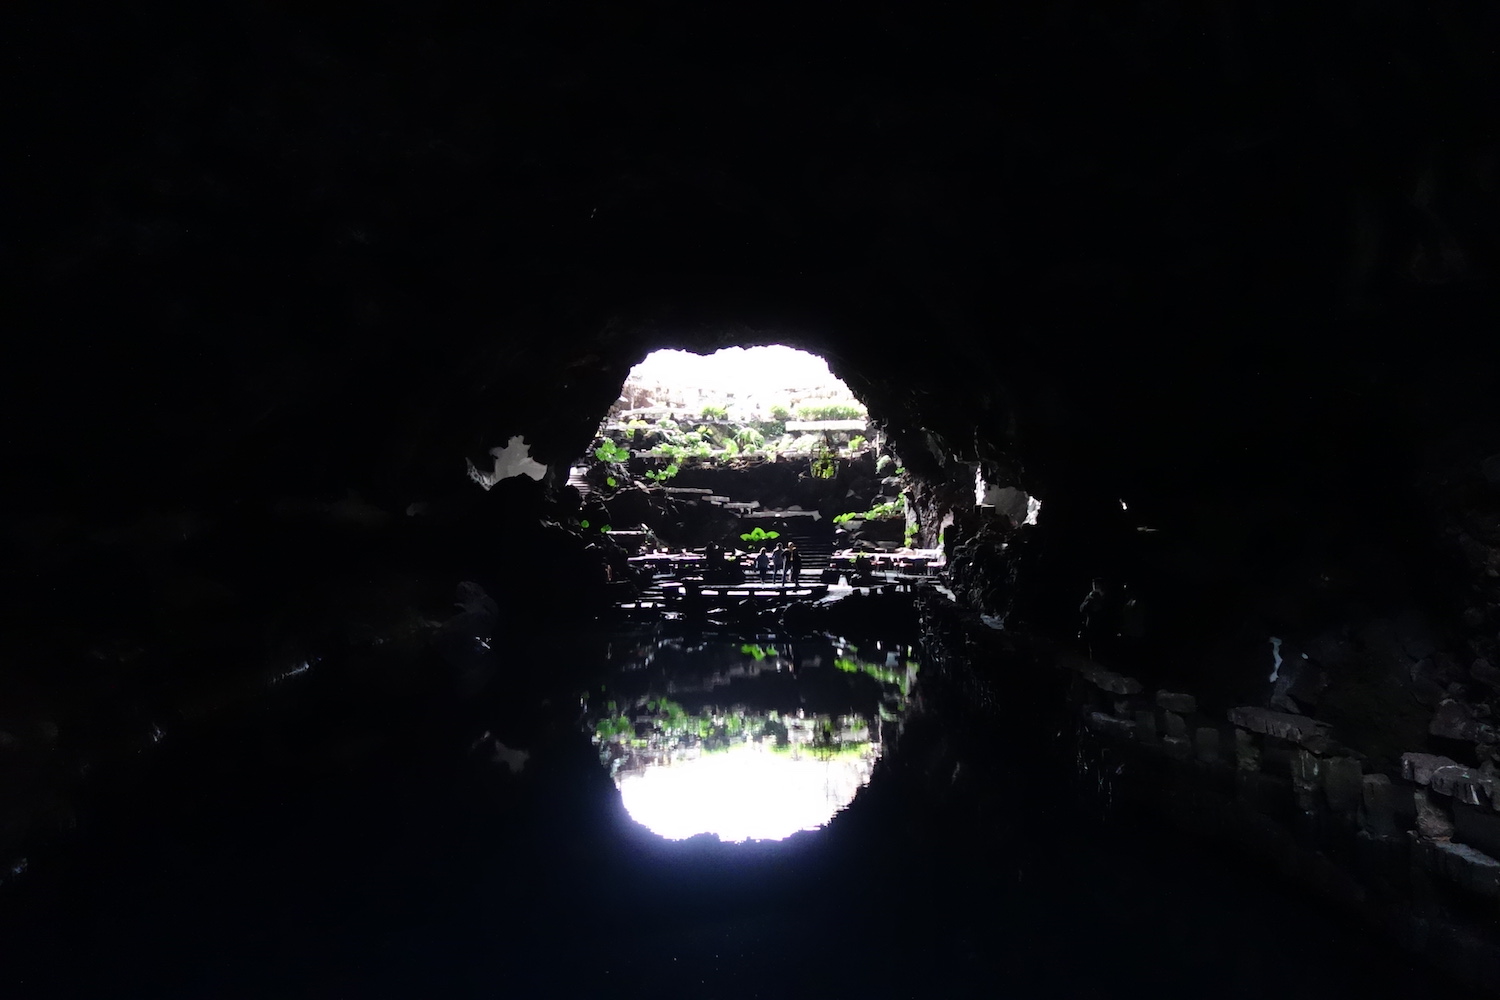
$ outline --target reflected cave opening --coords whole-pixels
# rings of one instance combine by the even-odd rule
[[[658,836],[675,841],[706,833],[726,842],[778,840],[827,825],[872,780],[878,761],[898,739],[920,667],[913,647],[894,640],[855,642],[824,636],[738,638],[713,634],[651,637],[620,644],[609,679],[585,698],[586,727],[632,818]]]

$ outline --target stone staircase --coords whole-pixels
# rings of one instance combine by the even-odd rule
[[[584,474],[586,470],[581,467],[570,467],[570,474],[568,480],[568,485],[574,486],[579,492],[581,497],[586,499],[591,495],[592,489],[586,479]]]
[[[795,542],[801,554],[801,569],[803,578],[817,578],[830,564],[830,558],[833,548],[831,539],[823,536],[816,536],[793,532],[788,532],[783,535],[783,539]]]

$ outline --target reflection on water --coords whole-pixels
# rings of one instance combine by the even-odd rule
[[[918,667],[909,647],[876,643],[861,647],[841,640],[819,639],[772,643],[668,639],[643,641],[615,652],[616,674],[587,700],[593,736],[633,818],[663,838],[681,839],[708,832],[725,841],[774,840],[825,825],[869,781],[876,761],[897,732]]]

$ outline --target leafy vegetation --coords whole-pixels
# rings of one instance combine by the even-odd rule
[[[607,717],[599,721],[596,725],[595,730],[598,737],[607,740],[614,736],[629,735],[634,735],[634,724],[623,715],[616,717]]]
[[[850,512],[838,515],[833,518],[833,523],[845,523],[853,519],[872,520],[885,520],[904,515],[904,502],[900,500],[893,500],[876,504],[866,512]]]
[[[866,414],[862,407],[848,404],[832,403],[800,406],[797,411],[797,415],[799,419],[810,421],[831,420],[848,420],[865,418]]]
[[[836,452],[820,441],[815,449],[810,471],[815,478],[826,479],[833,479],[837,472]]]
[[[853,673],[865,673],[883,684],[897,686],[904,697],[909,693],[910,676],[915,672],[917,665],[913,660],[906,660],[902,668],[891,668],[878,664],[863,662],[845,657],[835,657],[834,664],[838,670]]]
[[[631,456],[629,449],[619,445],[609,439],[605,439],[600,446],[595,449],[594,455],[600,462],[611,463],[620,463],[627,462]]]
[[[754,449],[762,447],[765,442],[765,437],[760,431],[753,427],[741,427],[735,434],[734,440],[742,447],[748,449]]]
[[[615,439],[605,439],[595,449],[594,456],[602,463],[624,463],[635,454],[619,440],[633,441],[640,454],[669,458],[667,467],[644,473],[647,479],[660,483],[677,475],[687,458],[729,460],[741,457],[764,457],[774,461],[780,454],[806,454],[813,460],[812,475],[821,478],[835,477],[837,456],[869,446],[868,438],[858,434],[848,446],[837,444],[826,435],[813,433],[788,435],[784,424],[791,414],[787,407],[779,404],[770,408],[771,419],[760,419],[736,424],[729,419],[726,405],[706,404],[702,411],[703,422],[681,423],[664,417],[653,422],[635,418],[624,424],[615,424],[610,431]],[[835,402],[799,407],[800,416],[832,419],[863,414],[863,408]]]
[[[892,466],[894,461],[890,455],[882,455],[877,459],[876,466],[877,474],[884,474],[886,470]]]
[[[602,717],[593,724],[597,740],[643,749],[653,746],[694,745],[702,753],[721,752],[749,742],[760,743],[777,752],[795,756],[810,755],[822,760],[868,755],[870,749],[869,736],[873,720],[862,715],[818,715],[808,720],[810,739],[792,739],[792,733],[777,711],[758,712],[740,707],[707,707],[689,715],[681,704],[659,696],[623,704],[603,700],[604,691],[601,687]],[[910,671],[883,670],[841,659],[839,669],[876,673],[883,682],[899,685],[910,675]],[[742,652],[759,660],[773,654],[770,648],[756,644],[741,645]],[[637,734],[637,724],[634,720],[644,710],[650,731]],[[882,719],[895,717],[883,703],[878,709]]]
[[[756,525],[750,532],[743,533],[739,536],[742,541],[751,542],[751,543],[771,540],[779,537],[781,532],[773,530],[768,531]]]
[[[848,742],[826,742],[816,739],[809,748],[820,761],[854,759],[862,758],[868,751],[868,741]],[[782,754],[791,754],[801,749],[790,744],[778,742],[772,747],[773,751]]]
[[[750,655],[755,661],[763,661],[768,654],[764,647],[760,645],[750,644],[741,644],[740,651],[745,654]]]

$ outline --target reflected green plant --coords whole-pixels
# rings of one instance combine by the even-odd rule
[[[917,666],[914,661],[906,660],[903,669],[888,668],[882,665],[858,661],[847,657],[835,657],[834,664],[838,670],[853,673],[865,673],[881,683],[897,686],[904,697],[909,693],[909,679]]]
[[[602,740],[607,740],[617,736],[629,734],[633,736],[634,732],[634,724],[624,715],[616,717],[607,717],[599,721],[595,726],[596,735]]]

